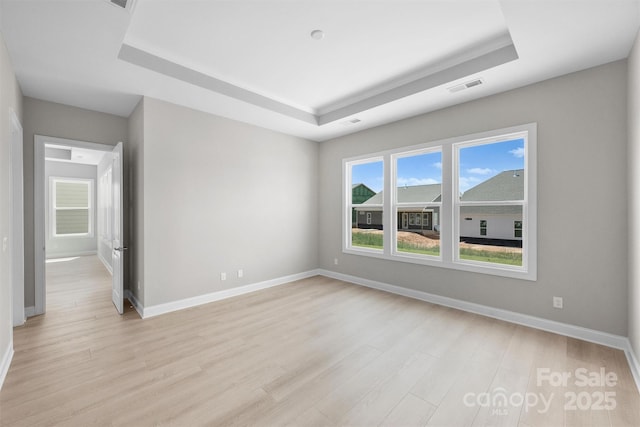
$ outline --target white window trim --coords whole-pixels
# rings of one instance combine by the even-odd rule
[[[93,201],[94,187],[94,179],[59,177],[50,176],[49,179],[49,186],[50,190],[49,195],[49,233],[51,238],[61,239],[85,237],[90,238],[94,237],[94,205]],[[88,223],[89,233],[58,234],[56,232],[56,213],[57,209],[55,205],[56,195],[56,182],[81,183],[86,183],[88,186]]]
[[[533,281],[537,279],[537,123],[531,123],[517,126],[430,142],[414,146],[400,148],[343,159],[343,216],[342,239],[344,253],[480,273]],[[460,224],[459,210],[460,202],[455,199],[455,194],[458,188],[457,152],[459,147],[512,140],[517,138],[525,138],[525,171],[525,202],[512,203],[523,206],[523,228],[522,232],[523,248],[523,263],[522,267],[485,263],[459,259],[457,248]],[[396,163],[394,159],[417,153],[440,150],[442,154],[442,203],[419,204],[422,206],[431,205],[440,207],[440,256],[420,255],[397,251],[395,243],[397,236],[397,204],[392,204],[392,191],[383,191],[382,217],[383,230],[391,230],[383,234],[383,250],[351,246],[351,208],[359,205],[352,204],[351,183],[351,166],[383,160],[384,190],[394,190]],[[511,202],[497,202],[496,204],[511,204]]]

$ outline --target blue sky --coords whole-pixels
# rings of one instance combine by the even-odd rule
[[[459,178],[460,188],[460,192],[464,192],[470,188],[506,170],[524,169],[524,139],[517,139],[509,141],[463,148],[460,151],[460,174]]]
[[[509,141],[462,148],[460,152],[460,191],[463,192],[476,185],[506,170],[524,169],[524,140],[517,139]],[[441,183],[441,152],[406,157],[398,159],[397,180],[399,186],[407,186]],[[354,165],[352,169],[352,184],[363,183],[374,191],[379,192],[383,186],[383,168],[382,161],[366,164]]]
[[[352,168],[352,184],[362,183],[377,193],[383,188],[383,161],[354,165]]]

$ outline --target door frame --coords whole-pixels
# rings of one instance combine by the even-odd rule
[[[24,190],[23,167],[23,129],[18,117],[14,110],[10,109],[11,138],[10,142],[11,152],[11,222],[12,226],[11,233],[11,257],[10,276],[12,292],[12,318],[13,326],[19,326],[25,323],[24,285]]]
[[[35,315],[44,314],[46,309],[46,251],[45,244],[46,240],[45,229],[45,195],[46,187],[44,170],[45,168],[45,144],[52,144],[110,152],[111,152],[115,146],[111,145],[39,135],[34,135],[34,270],[35,292],[35,303],[34,312],[28,314]]]
[[[409,227],[409,219],[408,221],[409,214],[406,212],[401,212],[401,229],[403,230],[407,230]]]

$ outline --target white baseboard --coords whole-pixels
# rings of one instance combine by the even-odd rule
[[[14,353],[13,344],[13,340],[11,339],[8,347],[0,362],[0,390],[1,390],[9,370]]]
[[[124,295],[126,299],[130,302],[136,311],[137,311],[141,318],[144,318],[143,313],[143,307],[141,303],[129,289],[125,289],[124,291]]]
[[[637,356],[634,351],[630,341],[627,338],[627,347],[625,350],[625,354],[627,358],[632,374],[639,391],[640,393],[640,363]]]
[[[622,350],[625,352],[637,386],[640,392],[640,367],[627,337],[617,335],[519,313],[455,299],[406,288],[322,269],[317,272],[327,277],[412,298],[485,316],[574,338]]]
[[[192,307],[217,301],[277,286],[291,282],[319,275],[319,270],[312,270],[305,272],[291,275],[256,283],[216,292],[157,305],[142,308],[141,317],[147,318],[175,311]]]
[[[46,257],[47,261],[49,259],[63,258],[74,257],[85,256],[96,255],[98,251],[94,250],[89,251],[68,252],[54,253],[47,253]]]
[[[36,315],[36,310],[35,306],[28,306],[30,307],[25,307],[25,317],[27,318],[32,317]]]

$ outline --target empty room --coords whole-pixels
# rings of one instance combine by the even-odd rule
[[[640,0],[381,0],[81,0],[0,0],[0,426],[230,426],[640,426],[640,225],[640,82]]]

